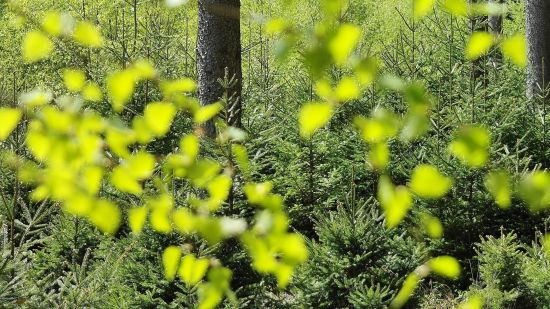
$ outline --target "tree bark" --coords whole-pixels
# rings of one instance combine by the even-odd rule
[[[502,36],[503,32],[503,15],[493,15],[488,17],[488,26],[490,33],[498,37]],[[490,59],[491,64],[496,68],[500,67],[503,62],[503,57],[501,52],[499,48],[494,48],[491,54]],[[492,0],[489,2],[500,3],[498,4],[504,3],[504,0]]]
[[[550,78],[550,1],[546,0],[526,0],[526,33],[528,45],[528,57],[527,94],[528,98],[532,98],[537,95],[542,95],[546,100],[548,97],[548,89]]]
[[[198,0],[198,32],[197,49],[199,96],[200,104],[205,105],[220,101],[226,90],[229,100],[227,108],[227,121],[229,125],[241,127],[242,103],[241,99],[242,91],[242,71],[240,21],[240,0]],[[233,78],[235,81],[228,90],[223,88],[218,79],[224,79],[226,68],[229,79]],[[214,123],[210,121],[205,125],[206,135],[210,137],[215,137],[216,131]]]

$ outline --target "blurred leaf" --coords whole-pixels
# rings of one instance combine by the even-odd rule
[[[333,112],[333,108],[331,104],[327,103],[307,103],[302,106],[299,116],[300,133],[302,137],[306,138],[310,138],[317,130],[325,126],[330,120],[332,116]]]
[[[546,171],[536,171],[523,177],[519,187],[519,193],[521,197],[529,206],[531,211],[535,212],[543,210],[550,206],[550,173]]]
[[[77,23],[74,29],[73,36],[74,40],[80,44],[86,47],[95,48],[99,48],[103,46],[104,40],[99,30],[96,26],[89,22],[85,21],[80,21],[82,22]]]
[[[6,140],[7,138],[16,127],[22,117],[22,113],[19,109],[13,108],[0,108],[0,141]]]
[[[200,282],[204,277],[208,269],[210,262],[206,259],[202,258],[198,259],[192,254],[187,254],[189,255],[184,256],[181,263],[178,273],[180,277],[187,285],[192,286]]]
[[[135,85],[136,82],[134,74],[130,71],[126,70],[112,74],[107,77],[107,92],[112,102],[113,109],[117,112],[121,112],[126,104],[131,100],[134,93]]]
[[[485,32],[474,32],[471,36],[467,44],[466,49],[466,58],[469,60],[474,60],[488,53],[495,41],[494,37],[491,33]]]
[[[490,138],[488,130],[480,126],[474,126],[465,126],[456,133],[455,138],[449,145],[449,152],[465,164],[473,168],[479,168],[485,165],[489,156]]]
[[[84,72],[81,71],[76,69],[65,69],[63,73],[63,77],[65,85],[69,91],[74,92],[79,92],[84,86],[86,81],[86,77],[84,73]]]
[[[413,3],[413,8],[414,8],[413,12],[415,17],[423,17],[427,15],[432,11],[436,1],[434,0],[414,0]]]
[[[412,173],[410,184],[412,191],[421,198],[436,199],[443,197],[450,189],[452,185],[452,180],[439,172],[436,167],[430,165],[423,164],[416,166]]]
[[[111,202],[104,200],[100,200],[95,203],[95,207],[91,211],[89,215],[89,220],[97,227],[103,232],[113,235],[118,229],[121,221],[121,216],[119,208]]]
[[[407,277],[398,293],[395,297],[390,304],[390,308],[399,308],[403,307],[412,295],[416,289],[421,278],[415,273],[410,273]]]
[[[343,66],[348,58],[356,47],[358,43],[361,36],[361,30],[358,26],[350,24],[342,24],[337,30],[335,35],[331,39],[329,43],[329,50],[333,58],[337,65]]]
[[[170,103],[162,102],[153,102],[155,103],[150,103],[145,107],[144,114],[144,119],[151,132],[157,136],[161,137],[165,135],[169,130],[171,126],[173,120],[176,114],[176,109],[174,105]]]
[[[148,213],[148,208],[146,207],[136,207],[138,208],[133,208],[128,211],[128,219],[130,228],[132,232],[137,234],[141,233],[142,230],[146,221],[146,220]]]
[[[454,257],[448,256],[440,256],[431,259],[428,263],[428,265],[433,272],[441,276],[451,279],[456,279],[460,276],[461,270],[460,264],[458,262]]]
[[[386,225],[390,228],[394,228],[405,218],[413,204],[412,196],[407,188],[403,186],[395,187],[388,176],[385,175],[380,178],[378,186],[378,199],[384,211],[386,218]]]
[[[517,66],[524,69],[527,65],[527,44],[525,36],[520,34],[518,34],[504,40],[501,44],[501,49],[504,56],[509,59]]]
[[[505,209],[509,208],[511,205],[511,186],[509,177],[507,173],[503,171],[493,171],[486,176],[485,181],[485,186],[494,198],[496,203],[500,208]]]
[[[420,217],[423,228],[426,233],[430,238],[435,239],[440,239],[443,235],[443,227],[439,219],[438,218],[428,214],[424,213]]]
[[[46,35],[39,31],[33,30],[25,35],[23,42],[22,47],[23,58],[26,63],[32,63],[48,58],[54,49],[53,43]]]
[[[181,254],[181,248],[174,246],[168,246],[164,251],[162,257],[164,271],[166,279],[170,281],[174,280],[180,264]]]
[[[194,121],[198,124],[202,124],[206,122],[214,117],[223,109],[223,105],[220,103],[212,103],[214,104],[209,104],[200,108],[199,110],[195,112],[194,117]]]
[[[474,295],[466,300],[466,301],[457,306],[456,309],[483,309],[484,307],[484,302],[481,296],[477,295]]]

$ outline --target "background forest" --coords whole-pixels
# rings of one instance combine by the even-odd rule
[[[547,75],[550,71],[541,60],[550,55],[550,4],[543,0],[472,1],[326,0],[166,0],[21,0],[0,2],[0,116],[0,193],[0,308],[550,308],[550,255],[544,244],[550,218],[550,174],[545,171],[550,163]],[[92,174],[71,174],[66,143],[70,125],[89,128],[101,121],[101,174],[88,193],[103,200],[75,199],[71,181],[90,180]],[[8,111],[24,109],[10,129]]]

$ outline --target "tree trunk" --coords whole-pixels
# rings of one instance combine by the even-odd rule
[[[536,95],[543,95],[541,96],[548,99],[548,94],[547,89],[549,85],[550,75],[550,1],[546,0],[526,0],[526,33],[528,44],[528,63],[527,86],[527,97],[532,98]]]
[[[220,101],[226,90],[229,100],[227,108],[227,121],[229,125],[241,127],[241,120],[242,108],[241,104],[242,84],[240,18],[240,0],[198,0],[198,32],[197,49],[199,96],[200,104],[205,105]],[[211,121],[205,125],[206,135],[214,138],[216,134],[215,124]],[[235,82],[227,89],[220,84],[219,79],[224,79],[226,68],[229,79],[234,78]]]
[[[493,15],[488,17],[488,26],[490,33],[498,37],[502,36],[503,32],[503,15]],[[497,68],[501,66],[503,62],[503,57],[501,52],[499,48],[495,48],[492,52],[490,57],[490,61],[493,67]],[[491,2],[498,3],[504,3],[504,0],[491,0]]]

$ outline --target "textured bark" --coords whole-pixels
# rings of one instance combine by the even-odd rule
[[[550,0],[526,0],[526,33],[528,44],[528,66],[527,89],[527,97],[532,98],[536,95],[542,94],[541,91],[548,88],[550,79]],[[547,100],[548,96],[546,91],[543,95]]]
[[[199,99],[202,105],[211,104],[221,100],[225,91],[219,81],[224,78],[226,68],[230,79],[235,77],[236,81],[228,91],[228,95],[231,99],[228,108],[227,122],[232,126],[241,127],[241,120],[242,108],[241,104],[242,82],[240,27],[240,0],[198,0],[199,11],[197,50],[199,93]],[[216,133],[214,122],[209,122],[205,126],[207,136],[214,137]]]
[[[488,31],[488,16],[474,16],[470,18],[470,28],[471,32],[483,32]],[[487,69],[486,66],[487,60],[487,56],[483,56],[473,61],[472,62],[472,70],[473,78],[476,79],[484,77]],[[480,0],[469,0],[472,4],[480,2]],[[486,85],[488,81],[487,81],[485,77],[482,84]]]
[[[503,15],[494,15],[488,17],[488,26],[489,30],[493,35],[497,36],[501,36],[503,32]],[[491,64],[495,67],[500,67],[503,62],[503,57],[500,49],[496,48],[491,52],[490,60]],[[504,3],[504,0],[491,0],[490,2],[500,3]]]

